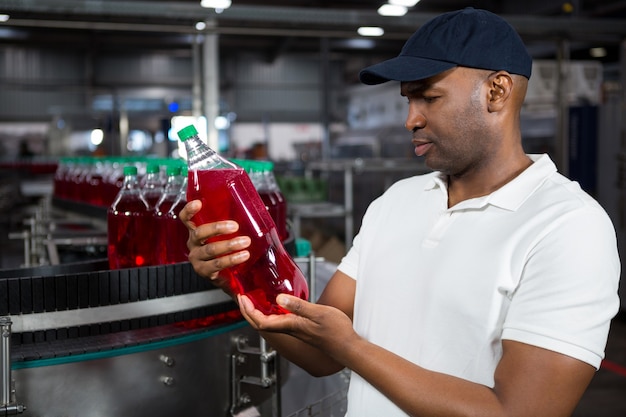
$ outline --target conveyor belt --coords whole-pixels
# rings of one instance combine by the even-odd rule
[[[108,270],[108,263],[104,260],[86,263],[0,271],[0,316],[10,316],[13,323],[12,335],[13,357],[19,360],[83,353],[87,351],[124,346],[141,334],[146,335],[146,329],[161,328],[158,338],[166,337],[162,334],[168,325],[179,324],[169,330],[179,329],[182,323],[196,323],[185,328],[197,329],[201,323],[214,325],[241,319],[235,303],[220,290],[196,274],[189,263],[117,270]],[[209,320],[220,316],[226,320]]]
[[[232,330],[233,326],[240,327],[247,325],[242,319],[239,310],[233,310],[217,313],[205,309],[195,313],[202,318],[182,321],[160,326],[95,335],[56,340],[48,343],[34,343],[22,344],[12,349],[11,356],[12,368],[17,369],[36,366],[43,366],[44,361],[48,364],[56,364],[83,361],[90,354],[90,359],[109,357],[150,349],[154,349],[156,344],[163,346],[181,343],[181,340],[204,337],[213,333]]]

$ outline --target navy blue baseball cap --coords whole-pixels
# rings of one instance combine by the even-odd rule
[[[391,80],[400,81],[414,81],[430,77],[457,66],[491,70],[497,71],[501,70],[531,78],[532,59],[519,35],[507,21],[488,11],[469,7],[458,11],[445,13],[430,20],[417,30],[407,41],[398,56],[363,69],[359,75],[362,83],[371,85],[383,83]]]

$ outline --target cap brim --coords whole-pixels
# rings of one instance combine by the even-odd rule
[[[361,82],[368,85],[373,85],[383,83],[392,80],[404,82],[420,80],[430,77],[457,66],[457,64],[449,62],[409,56],[401,55],[396,57],[371,66],[364,69],[360,72],[359,77]]]

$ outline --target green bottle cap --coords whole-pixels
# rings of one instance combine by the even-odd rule
[[[160,167],[158,164],[154,163],[150,163],[147,165],[146,172],[147,173],[160,173]]]
[[[259,170],[264,171],[273,171],[274,164],[272,161],[264,160],[263,161],[259,161],[259,166],[260,166]]]
[[[135,177],[137,174],[137,167],[135,166],[125,166],[123,170],[124,176],[134,175]]]
[[[179,166],[169,165],[168,167],[167,165],[166,172],[167,176],[176,176],[181,175],[181,167]]]
[[[297,238],[295,239],[296,249],[296,256],[301,257],[310,255],[312,249],[311,244],[311,242],[305,239],[301,238]]]
[[[192,137],[197,135],[198,133],[194,125],[189,125],[178,132],[179,139],[183,142]]]

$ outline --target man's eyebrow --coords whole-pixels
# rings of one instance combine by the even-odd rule
[[[423,93],[431,88],[433,84],[422,82],[412,82],[404,85],[401,89],[401,94],[402,96],[419,94]]]

